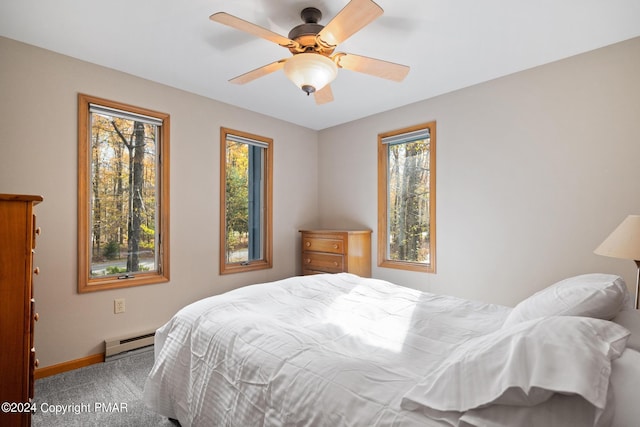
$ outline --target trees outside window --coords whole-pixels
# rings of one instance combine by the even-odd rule
[[[261,269],[271,267],[271,223],[272,213],[271,209],[272,189],[272,139],[266,138],[221,127],[221,180],[220,269],[221,274]]]
[[[435,272],[435,121],[425,124],[380,134],[378,140],[378,266],[428,272]]]
[[[169,280],[168,250],[169,234],[169,115],[81,94],[79,100],[78,157],[78,291],[84,292],[162,282]]]

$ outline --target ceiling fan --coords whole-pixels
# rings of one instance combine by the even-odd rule
[[[293,56],[279,60],[231,79],[231,83],[244,84],[283,68],[288,78],[308,95],[313,93],[317,104],[323,104],[334,100],[330,84],[336,77],[338,68],[343,68],[395,81],[402,81],[410,70],[408,66],[363,56],[340,52],[334,53],[337,45],[341,43],[383,14],[383,9],[371,0],[352,0],[325,26],[319,24],[322,14],[317,8],[309,7],[302,10],[301,17],[304,23],[292,28],[287,38],[267,29],[224,12],[219,12],[210,16],[211,20],[268,40],[289,49]]]

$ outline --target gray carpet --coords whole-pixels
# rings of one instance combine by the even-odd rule
[[[133,426],[158,426],[175,427],[176,425],[166,418],[156,414],[146,408],[141,399],[145,380],[153,364],[152,346],[150,351],[126,356],[122,358],[37,380],[35,384],[35,395],[36,411],[32,416],[32,426],[54,427],[59,426]],[[57,407],[61,411],[65,409],[66,413],[53,413]]]

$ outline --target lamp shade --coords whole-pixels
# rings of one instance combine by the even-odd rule
[[[618,258],[634,260],[640,260],[640,215],[629,215],[596,249],[594,253],[600,255]]]
[[[284,73],[291,81],[308,94],[318,91],[335,79],[337,72],[337,66],[332,60],[327,57],[317,53],[300,53],[286,60],[284,67]]]

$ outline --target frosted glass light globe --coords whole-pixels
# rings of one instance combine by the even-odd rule
[[[314,53],[301,53],[293,56],[286,61],[284,67],[284,73],[291,81],[308,94],[318,91],[334,80],[337,74],[337,65],[329,58],[320,54]]]

